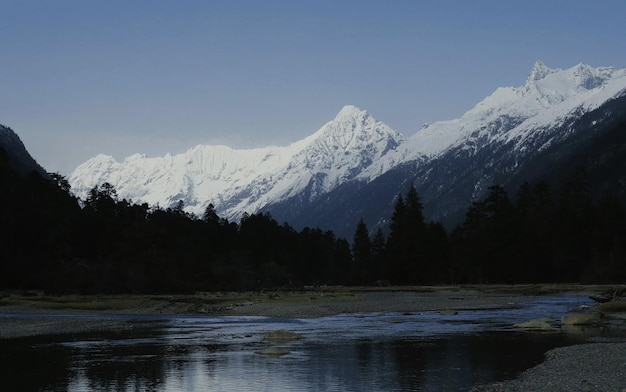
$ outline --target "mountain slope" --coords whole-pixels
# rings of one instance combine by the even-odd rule
[[[34,171],[45,178],[49,178],[46,172],[32,157],[25,147],[23,143],[16,133],[11,129],[0,124],[0,148],[4,149],[7,155],[9,167],[15,172],[22,176],[27,175]]]
[[[200,215],[209,203],[213,203],[219,214],[235,221],[245,212],[254,213],[265,205],[276,201],[297,197],[309,202],[340,185],[357,177],[362,171],[404,142],[404,137],[367,113],[353,106],[346,106],[339,112],[334,120],[327,123],[311,136],[285,147],[270,147],[246,150],[237,150],[224,146],[197,146],[182,154],[156,158],[134,155],[119,163],[109,156],[100,155],[79,166],[68,178],[75,193],[83,198],[90,189],[99,184],[108,182],[115,186],[120,196],[134,201],[169,207],[183,199],[187,210]]]
[[[601,109],[620,105],[626,92],[626,69],[596,68],[581,64],[565,70],[550,68],[538,60],[523,86],[499,88],[458,119],[437,122],[423,128],[407,139],[367,113],[353,106],[345,106],[335,118],[312,135],[288,146],[246,150],[237,150],[222,146],[197,146],[182,154],[156,158],[134,155],[119,163],[109,156],[97,156],[79,167],[68,177],[74,191],[82,197],[93,187],[104,182],[113,184],[121,197],[168,208],[183,199],[187,210],[200,215],[208,203],[213,203],[220,215],[235,221],[246,212],[269,211],[279,221],[286,221],[296,227],[317,226],[348,235],[361,216],[372,227],[385,224],[396,194],[405,191],[411,183],[415,184],[423,200],[427,217],[454,224],[471,201],[481,197],[489,186],[495,183],[513,186],[523,180],[542,177],[551,168],[541,167],[547,150],[559,158],[549,165],[566,164],[568,140],[592,140],[584,137],[611,116]],[[586,121],[593,117],[594,125]]]
[[[583,168],[589,173],[590,188],[595,191],[593,196],[598,197],[609,190],[626,203],[626,96],[622,96],[552,131],[558,134],[570,134],[558,140],[555,136],[548,147],[523,154],[515,152],[515,143],[502,144],[494,143],[471,154],[461,146],[451,149],[436,159],[408,162],[397,166],[371,181],[352,181],[341,186],[296,212],[288,208],[290,200],[268,207],[275,219],[288,221],[296,227],[317,226],[333,229],[340,236],[350,238],[359,219],[363,218],[371,230],[387,225],[398,193],[405,194],[411,184],[415,184],[424,205],[425,216],[429,219],[440,220],[450,228],[461,221],[470,202],[484,196],[487,188],[494,184],[503,185],[512,197],[524,181],[547,181],[557,195],[567,180],[574,178],[577,169]]]
[[[391,155],[386,156],[362,174],[357,182],[345,184],[294,215],[289,200],[266,207],[278,219],[284,219],[295,224],[327,227],[344,236],[350,236],[356,223],[362,216],[372,229],[384,224],[391,215],[395,195],[405,193],[411,183],[415,184],[424,204],[426,217],[442,221],[450,227],[461,220],[470,202],[482,197],[491,184],[502,184],[512,191],[523,181],[544,178],[555,167],[566,167],[573,164],[577,158],[567,145],[575,139],[581,139],[576,151],[583,149],[595,138],[597,129],[611,127],[619,111],[623,109],[626,86],[626,69],[597,68],[581,65],[565,70],[548,69],[542,62],[537,62],[525,84],[518,88],[500,88],[459,119],[435,123],[418,131]],[[375,173],[386,167],[382,176]],[[552,160],[546,161],[547,151]]]
[[[605,102],[624,93],[626,86],[626,69],[616,69],[608,67],[595,68],[582,64],[565,70],[548,68],[543,62],[537,61],[533,67],[527,80],[522,86],[499,88],[458,119],[437,122],[426,126],[407,139],[407,143],[400,147],[395,154],[387,156],[360,176],[367,181],[371,180],[381,173],[402,163],[414,160],[432,159],[451,149],[461,146],[466,150],[475,151],[488,144],[515,141],[518,149],[528,148],[527,143],[536,144],[532,140],[562,124],[569,118],[581,115],[598,107]]]
[[[587,173],[593,197],[598,198],[607,193],[611,193],[626,203],[626,95],[609,101],[597,109],[585,114],[571,126],[573,132],[571,136],[553,144],[534,155],[530,161],[514,173],[507,182],[511,188],[516,188],[525,180],[546,180],[558,190],[564,186],[566,181],[573,178],[580,169],[584,169]]]

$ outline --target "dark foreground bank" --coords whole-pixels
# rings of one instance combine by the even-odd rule
[[[589,391],[622,392],[626,391],[626,343],[620,342],[613,342],[609,343],[591,343],[553,349],[546,353],[546,361],[522,373],[517,379],[474,388],[474,392],[526,392],[530,391],[541,392],[564,392]]]

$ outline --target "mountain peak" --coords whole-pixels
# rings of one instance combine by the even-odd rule
[[[346,118],[353,118],[360,115],[367,114],[367,112],[353,105],[346,105],[339,111],[335,118],[335,120],[340,120]]]
[[[611,77],[611,72],[606,73],[606,68],[599,68],[597,69],[585,64],[581,63],[576,66],[572,68],[572,73],[574,81],[580,86],[586,89],[590,90],[598,87],[602,85],[607,79]]]
[[[557,70],[547,67],[541,60],[537,60],[533,66],[528,79],[530,81],[535,81],[540,80],[544,78],[551,73],[555,72]]]

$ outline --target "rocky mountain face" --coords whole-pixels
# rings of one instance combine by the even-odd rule
[[[514,187],[522,181],[547,177],[555,167],[567,167],[594,143],[618,138],[626,91],[626,69],[596,68],[581,64],[566,70],[548,68],[543,62],[537,62],[523,86],[500,88],[458,119],[433,123],[407,138],[354,106],[344,106],[335,119],[310,136],[289,146],[238,151],[224,146],[198,146],[182,154],[156,158],[134,155],[119,163],[109,156],[98,156],[78,167],[68,178],[76,194],[84,197],[91,188],[104,182],[113,184],[121,197],[168,208],[182,199],[188,211],[201,214],[208,203],[213,203],[220,215],[235,221],[245,212],[269,211],[279,221],[286,221],[296,227],[315,226],[335,230],[339,235],[350,236],[357,221],[363,217],[370,227],[385,225],[396,195],[414,183],[424,203],[426,216],[450,224],[458,221],[471,201],[483,196],[487,188],[495,183]],[[613,159],[620,154],[594,147]]]

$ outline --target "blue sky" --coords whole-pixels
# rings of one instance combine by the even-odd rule
[[[3,54],[0,63],[0,123],[14,128],[34,157],[48,170],[68,174],[79,164],[101,152],[120,160],[136,152],[154,156],[182,152],[197,144],[225,144],[239,148],[289,144],[314,132],[347,104],[355,104],[409,137],[424,123],[457,118],[498,87],[522,85],[536,60],[541,59],[551,68],[568,68],[581,62],[596,66],[626,67],[626,30],[623,25],[626,3],[619,1],[454,1],[282,0],[176,1],[0,0],[0,48]]]

